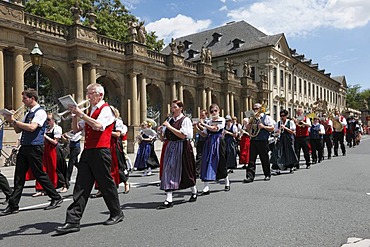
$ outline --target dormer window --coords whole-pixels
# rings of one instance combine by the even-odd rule
[[[235,49],[240,48],[243,44],[244,43],[246,42],[240,39],[237,38],[232,41],[233,45],[233,49]]]
[[[192,59],[193,58],[198,54],[199,54],[199,51],[196,51],[192,49],[191,48],[188,52],[189,56],[188,55],[188,59]]]
[[[193,42],[186,40],[182,43],[184,44],[184,48],[185,50],[189,49],[191,45]]]
[[[212,42],[216,42],[215,43],[220,41],[220,40],[222,36],[222,34],[215,32],[215,34],[214,32],[212,36],[213,38]]]

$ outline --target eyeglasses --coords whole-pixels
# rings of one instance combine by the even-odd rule
[[[211,110],[210,113],[213,113],[219,111],[217,110]]]

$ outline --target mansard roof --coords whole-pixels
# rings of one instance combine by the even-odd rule
[[[346,76],[335,76],[330,78],[332,78],[332,79],[340,83],[343,87],[348,88],[347,83],[345,77]]]
[[[275,46],[280,41],[283,36],[285,40],[284,34],[268,35],[244,21],[240,21],[236,22],[232,22],[220,27],[185,36],[175,39],[176,44],[180,41],[184,43],[192,43],[184,52],[185,59],[190,59],[188,56],[188,50],[191,49],[199,52],[203,46],[211,50],[212,52],[212,57],[216,57],[228,54],[238,53],[245,51],[270,46]],[[168,54],[172,51],[168,45],[161,51],[165,54]],[[194,60],[200,59],[197,56]]]

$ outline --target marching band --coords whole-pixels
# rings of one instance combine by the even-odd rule
[[[78,104],[69,105],[67,110],[58,114],[47,114],[37,102],[38,96],[35,90],[29,89],[22,92],[24,105],[15,111],[1,110],[5,122],[0,120],[0,129],[6,124],[10,124],[17,133],[21,133],[21,146],[17,154],[16,172],[13,192],[5,178],[0,172],[0,181],[1,189],[6,196],[6,208],[0,212],[0,216],[18,213],[21,194],[30,169],[36,180],[36,188],[51,197],[51,204],[44,209],[55,209],[64,201],[60,193],[67,192],[71,178],[73,167],[77,167],[78,174],[73,195],[74,200],[67,210],[67,217],[64,225],[56,228],[57,233],[75,232],[80,230],[79,222],[94,183],[98,186],[110,212],[110,218],[103,224],[112,225],[122,221],[124,217],[119,202],[117,188],[122,181],[125,185],[125,194],[130,190],[129,173],[134,169],[143,170],[145,175],[150,175],[153,169],[160,167],[160,189],[165,191],[166,199],[157,209],[165,209],[173,206],[172,191],[189,188],[191,192],[189,202],[195,202],[199,195],[209,195],[211,191],[209,182],[221,179],[225,180],[225,192],[230,191],[229,173],[237,168],[237,159],[246,171],[245,183],[254,182],[257,156],[260,158],[266,182],[271,179],[271,174],[279,174],[283,171],[292,172],[300,167],[300,155],[302,149],[307,170],[314,164],[323,162],[327,153],[327,159],[338,156],[338,149],[341,148],[342,156],[346,156],[345,137],[350,148],[359,145],[363,130],[361,124],[352,116],[348,120],[335,109],[334,115],[330,112],[318,112],[305,115],[302,108],[297,108],[295,117],[289,117],[289,112],[283,108],[280,112],[280,120],[275,122],[264,105],[255,103],[251,112],[246,113],[241,125],[236,122],[236,118],[228,115],[224,118],[220,114],[220,107],[213,103],[209,108],[209,119],[207,110],[202,110],[198,119],[191,119],[183,113],[183,102],[176,100],[172,101],[170,116],[157,128],[155,120],[148,119],[141,124],[140,133],[135,137],[139,147],[134,167],[124,150],[127,146],[127,127],[119,116],[118,110],[103,101],[104,89],[98,84],[88,85],[88,99]],[[61,142],[69,142],[69,163],[59,164],[57,160],[65,158],[62,151]],[[58,118],[64,121],[72,119],[72,130],[62,134],[62,129],[57,123]],[[164,141],[161,158],[157,158],[154,149],[154,142],[158,139]],[[201,179],[203,186],[201,193],[197,193],[196,182],[197,178]],[[83,149],[80,143],[83,134],[85,142]],[[196,146],[196,156],[192,147]],[[58,194],[55,188],[61,188]],[[26,107],[28,112],[23,116]]]

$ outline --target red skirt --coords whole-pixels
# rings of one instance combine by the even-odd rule
[[[240,151],[239,160],[239,164],[247,164],[249,163],[250,149],[250,138],[248,135],[244,134],[241,138],[240,143]]]
[[[49,142],[45,142],[44,146],[43,161],[43,169],[48,175],[52,184],[53,184],[54,188],[57,188],[58,183],[57,166],[57,149],[56,151],[57,146],[54,145]],[[42,186],[36,181],[36,190],[43,190]]]

